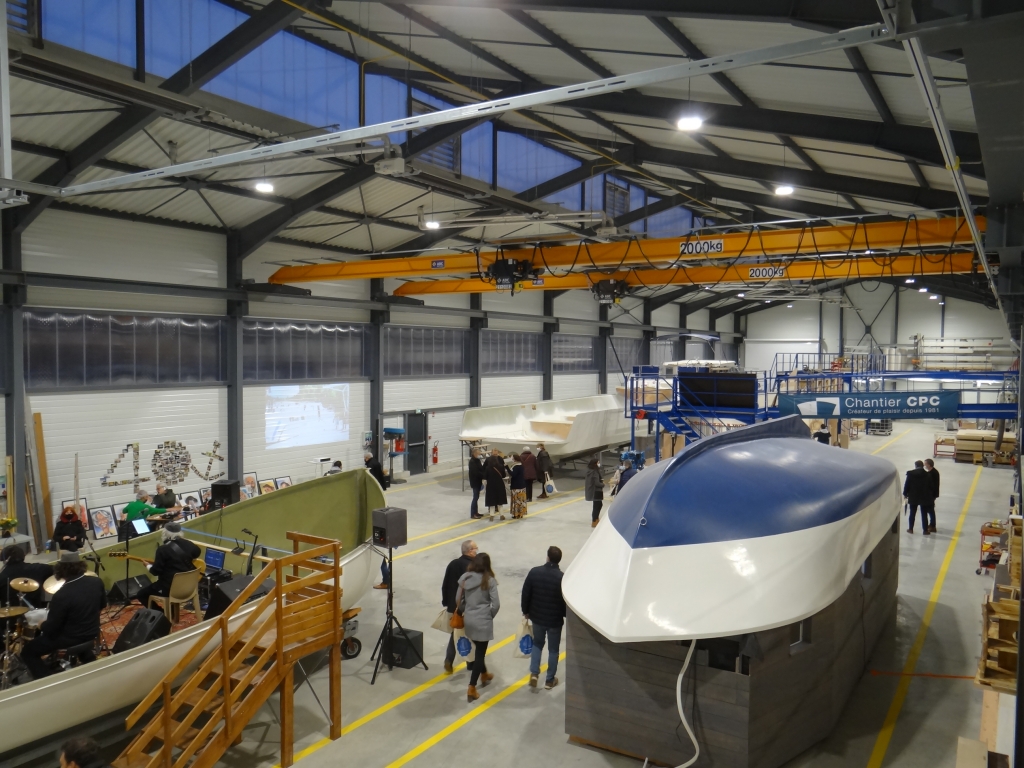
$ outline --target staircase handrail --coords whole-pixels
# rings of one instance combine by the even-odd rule
[[[193,646],[125,719],[129,730],[161,696],[163,682],[173,684],[174,680],[179,676],[198,655],[220,632],[219,624],[214,623]],[[270,575],[274,568],[274,564],[272,560],[260,572],[229,605],[220,616],[229,618],[237,613],[256,590]]]

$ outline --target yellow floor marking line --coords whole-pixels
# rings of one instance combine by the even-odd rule
[[[386,768],[400,768],[427,751],[447,737],[515,692],[528,684],[531,675],[527,674],[507,687],[492,698],[482,701],[461,717],[396,760],[388,764]],[[560,662],[566,658],[564,650],[559,656]],[[548,668],[546,663],[540,670],[544,671]]]
[[[880,447],[875,450],[871,452],[871,455],[875,455],[888,447],[909,433],[912,429],[907,429],[906,431],[888,441]]]
[[[446,679],[450,679],[453,675],[440,674],[392,700],[360,718],[348,725],[343,726],[342,732],[343,736],[368,723],[405,702],[410,700]],[[295,754],[294,759],[297,761],[319,750],[331,742],[330,738],[324,738]],[[488,648],[487,655],[504,647],[514,641],[516,635],[511,635],[501,641]],[[454,667],[453,674],[466,669],[466,662],[462,662]],[[281,764],[276,764],[273,768],[281,768]]]
[[[881,768],[899,716],[907,695],[942,589],[949,568],[983,468],[978,467],[975,474],[945,556],[933,586],[930,597],[919,628],[902,671],[901,676],[882,727],[877,737],[866,768]]]
[[[470,519],[459,523],[412,537],[408,539],[409,542],[414,541],[461,527],[479,522],[479,519]],[[545,510],[540,510],[533,514],[537,514]]]
[[[464,540],[463,536],[458,536],[453,538],[400,554],[393,557],[396,560],[417,554],[435,548],[458,541]],[[527,517],[535,517],[539,515],[581,500],[580,494],[574,494],[575,498],[572,498],[559,504],[553,505],[534,513],[530,513]],[[474,535],[519,521],[515,519],[510,519],[472,531]]]

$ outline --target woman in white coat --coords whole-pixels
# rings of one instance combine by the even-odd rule
[[[476,652],[472,665],[471,677],[466,697],[470,703],[480,697],[476,689],[477,681],[483,687],[493,679],[493,675],[487,672],[485,658],[489,642],[493,639],[493,620],[500,608],[496,579],[492,569],[489,554],[479,553],[468,567],[466,572],[459,580],[459,589],[455,604],[463,608],[464,628],[465,635],[474,643]]]

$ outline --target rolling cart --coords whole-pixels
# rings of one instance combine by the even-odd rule
[[[1003,523],[999,521],[990,521],[983,524],[980,529],[979,567],[975,571],[979,576],[983,571],[990,572],[998,565],[1005,548],[1000,541],[1002,536],[1007,532]]]

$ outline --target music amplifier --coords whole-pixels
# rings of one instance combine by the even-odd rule
[[[372,510],[372,535],[374,544],[381,547],[394,548],[406,545],[407,541],[407,509],[388,507]]]

